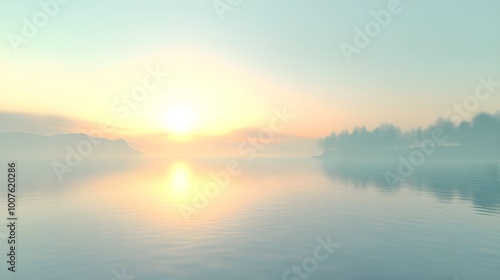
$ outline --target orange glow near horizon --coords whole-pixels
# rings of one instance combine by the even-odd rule
[[[275,109],[286,107],[298,117],[283,133],[306,136],[323,134],[320,130],[330,130],[324,128],[326,119],[321,122],[322,128],[311,124],[315,116],[301,112],[308,108],[315,108],[316,114],[327,115],[327,106],[310,98],[305,98],[299,89],[280,79],[271,80],[262,74],[261,70],[247,61],[233,61],[214,51],[190,48],[174,48],[167,46],[160,52],[140,55],[117,64],[103,65],[98,69],[91,71],[84,67],[79,68],[73,72],[68,72],[65,64],[46,61],[42,59],[33,61],[29,69],[9,61],[5,61],[7,67],[0,69],[3,78],[14,83],[0,85],[0,91],[10,92],[11,96],[2,107],[15,111],[26,110],[32,114],[53,115],[68,119],[71,127],[60,127],[63,133],[81,133],[83,129],[104,119],[109,119],[116,129],[113,134],[121,138],[159,133],[169,134],[169,140],[185,142],[198,135],[228,135],[235,131],[250,128],[266,128]],[[158,84],[157,88],[148,91],[144,100],[136,101],[132,98],[132,89],[141,85],[150,68],[173,73]],[[27,108],[25,100],[32,100]],[[124,95],[130,104],[122,101]],[[46,103],[49,99],[55,102]]]

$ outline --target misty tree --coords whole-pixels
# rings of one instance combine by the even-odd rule
[[[339,133],[333,132],[322,140],[322,146],[326,152],[339,151],[355,151],[382,150],[414,147],[420,145],[424,139],[432,139],[433,132],[439,129],[447,136],[447,142],[443,145],[452,146],[462,146],[473,151],[475,150],[484,152],[500,150],[500,112],[495,114],[482,113],[478,114],[470,121],[463,121],[457,124],[447,119],[439,119],[433,124],[424,129],[420,128],[416,128],[406,132],[402,132],[400,128],[392,124],[386,123],[382,124],[371,131],[367,130],[365,126],[355,127],[351,132],[344,130]]]

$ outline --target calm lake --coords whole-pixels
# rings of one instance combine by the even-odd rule
[[[146,157],[135,160],[88,160],[59,182],[51,169],[50,162],[18,160],[18,243],[16,273],[8,272],[5,258],[7,247],[5,226],[0,230],[2,263],[0,270],[0,279],[74,280],[145,279],[221,279],[414,280],[463,280],[500,280],[500,163],[496,161],[442,162],[428,162],[402,183],[389,186],[384,177],[385,171],[397,172],[397,165],[386,162],[326,162],[303,157],[259,158],[249,161],[245,158],[183,158]],[[238,163],[240,174],[224,177],[219,172],[227,169],[228,162]],[[6,224],[6,190],[2,186],[0,218]],[[219,179],[229,183],[225,188],[217,188],[210,173],[219,173]],[[0,173],[3,182],[6,173]]]

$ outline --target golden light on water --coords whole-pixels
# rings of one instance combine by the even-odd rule
[[[189,197],[189,193],[191,192],[191,188],[194,181],[190,167],[186,163],[182,162],[174,162],[169,168],[166,183],[166,188],[167,194],[169,198],[177,201],[181,201]]]
[[[299,189],[306,185],[304,180],[322,180],[316,177],[303,179],[302,174],[276,174],[283,184],[275,184],[273,188],[266,188],[266,183],[269,178],[264,181],[251,170],[246,174],[244,173],[230,177],[230,183],[225,187],[221,187],[217,195],[209,195],[205,187],[209,183],[215,183],[214,179],[209,175],[213,172],[217,173],[223,171],[223,161],[220,168],[210,167],[199,162],[195,163],[187,159],[161,159],[151,158],[148,162],[134,172],[123,172],[118,176],[98,177],[91,183],[101,195],[97,198],[103,203],[114,203],[129,211],[136,213],[142,213],[140,219],[150,220],[154,224],[167,224],[174,227],[203,227],[211,224],[228,221],[246,208],[250,204],[268,200],[290,194],[290,189]],[[185,217],[186,211],[181,211],[181,206],[193,209]],[[82,199],[91,199],[86,192],[81,194]],[[241,182],[247,182],[252,179],[254,184],[241,184]],[[103,189],[98,186],[112,186],[107,189]]]

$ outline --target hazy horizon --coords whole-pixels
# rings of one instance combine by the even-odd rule
[[[0,224],[0,280],[165,280],[235,280],[500,280],[500,1],[414,0],[126,0],[0,0]]]
[[[494,113],[500,106],[498,84],[500,80],[499,33],[485,27],[500,25],[500,20],[495,13],[500,7],[497,1],[486,1],[483,5],[448,0],[438,3],[427,1],[399,1],[389,19],[382,19],[391,1],[380,0],[364,3],[353,1],[323,2],[321,9],[306,2],[289,3],[282,1],[248,1],[225,12],[222,19],[214,6],[216,1],[151,1],[146,5],[130,2],[120,4],[70,1],[58,5],[45,25],[35,26],[32,17],[37,11],[47,9],[36,1],[4,2],[0,5],[2,19],[0,49],[0,91],[9,96],[0,103],[1,114],[35,115],[65,130],[78,130],[97,125],[104,119],[113,122],[115,137],[132,138],[143,135],[168,135],[172,141],[184,141],[194,136],[205,137],[227,134],[230,142],[233,132],[266,128],[274,110],[286,110],[295,117],[283,133],[299,138],[320,138],[334,131],[340,131],[362,125],[372,129],[382,123],[392,123],[406,130],[431,124],[451,110],[465,119],[480,111]],[[360,46],[364,39],[358,31],[376,20],[382,23],[378,34]],[[466,98],[479,94],[485,96],[476,105]],[[356,52],[346,56],[346,45],[358,48]],[[146,151],[148,143],[139,143]]]
[[[170,155],[174,156],[205,155],[219,155],[233,156],[238,154],[238,145],[252,138],[258,139],[259,128],[252,128],[242,129],[219,135],[193,135],[188,139],[180,141],[170,138],[168,133],[161,133],[145,135],[122,135],[114,133],[107,134],[99,130],[99,126],[74,119],[68,119],[56,116],[26,114],[0,111],[0,133],[5,132],[15,133],[17,132],[48,136],[60,134],[85,134],[95,137],[113,140],[118,139],[124,139],[132,147],[148,155]],[[324,152],[325,144],[329,137],[336,137],[349,133],[372,132],[382,126],[387,126],[399,133],[415,133],[419,130],[426,129],[430,130],[440,126],[444,129],[453,126],[457,127],[470,124],[481,116],[491,116],[500,119],[500,110],[491,115],[485,112],[479,112],[467,119],[459,119],[460,123],[452,118],[447,119],[439,118],[432,123],[425,127],[415,127],[405,130],[391,123],[382,123],[371,129],[363,125],[359,125],[339,131],[333,131],[320,137],[300,137],[283,133],[274,135],[272,146],[295,148],[299,154],[313,156]],[[412,140],[409,144],[414,144],[417,140],[421,141],[430,137],[430,133],[422,133],[419,139]],[[371,140],[367,139],[363,142],[364,148],[369,148]],[[484,136],[477,135],[478,140]],[[286,155],[286,152],[280,152],[281,155]],[[103,134],[96,135],[96,131]],[[150,144],[144,147],[144,143]],[[261,153],[267,154],[267,150]],[[40,123],[41,118],[44,122]]]

